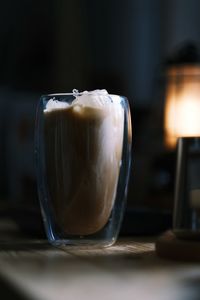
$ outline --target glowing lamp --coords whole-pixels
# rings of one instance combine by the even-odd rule
[[[169,67],[167,71],[166,99],[165,105],[164,118],[164,134],[165,143],[167,147],[172,149],[176,146],[176,142],[178,137],[195,137],[200,136],[200,65],[196,64],[183,64],[179,65],[174,65]]]

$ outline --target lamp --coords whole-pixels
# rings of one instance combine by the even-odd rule
[[[174,149],[176,145],[177,137],[183,137],[200,136],[200,65],[197,59],[197,52],[195,47],[190,45],[180,51],[185,54],[181,56],[179,51],[179,59],[174,60],[168,65],[166,73],[167,77],[166,92],[165,106],[164,115],[164,139],[166,147],[170,149]]]
[[[166,94],[166,98],[164,114],[164,134],[165,145],[173,150],[175,148],[177,139],[179,138],[177,146],[176,159],[176,174],[174,200],[173,225],[173,232],[178,240],[180,238],[188,239],[199,238],[200,234],[200,145],[200,57],[195,46],[190,44],[185,46],[178,51],[175,56],[167,66],[166,75],[167,75]],[[192,252],[188,252],[188,257],[192,255]],[[190,247],[193,247],[191,243]]]

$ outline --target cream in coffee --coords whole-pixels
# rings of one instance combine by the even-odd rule
[[[102,229],[109,219],[115,199],[121,161],[124,125],[124,111],[120,103],[120,97],[115,95],[109,95],[106,90],[96,90],[91,92],[85,92],[78,94],[71,104],[58,101],[54,99],[49,100],[44,111],[44,130],[47,183],[51,205],[51,209],[54,210],[56,222],[62,232],[72,235],[87,235],[95,233]]]

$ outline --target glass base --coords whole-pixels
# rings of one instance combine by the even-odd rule
[[[74,240],[66,239],[57,239],[55,240],[49,239],[49,243],[57,247],[66,247],[71,249],[75,248],[73,249],[96,249],[108,247],[112,246],[116,241],[116,239],[114,238],[108,241],[109,240],[90,240],[85,238],[83,239],[79,238],[81,239],[72,239]]]

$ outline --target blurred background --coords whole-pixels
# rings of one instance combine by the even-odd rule
[[[103,0],[99,1],[87,0],[9,0],[1,1],[0,18],[0,138],[0,218],[8,217],[16,222],[18,226],[29,234],[41,235],[42,231],[34,168],[34,127],[36,106],[40,95],[55,92],[69,92],[76,87],[79,91],[105,88],[111,93],[117,93],[127,96],[130,102],[133,126],[133,158],[128,196],[128,205],[122,233],[141,233],[158,231],[170,227],[173,204],[175,150],[167,150],[164,144],[163,122],[165,94],[165,68],[167,60],[175,50],[184,45],[198,45],[200,41],[200,0],[123,0]]]

